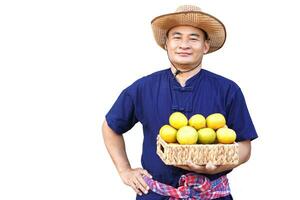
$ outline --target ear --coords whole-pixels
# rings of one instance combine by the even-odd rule
[[[169,38],[165,37],[165,41],[164,48],[167,49],[167,43],[168,39]]]
[[[205,40],[204,45],[204,54],[205,54],[209,51],[210,47],[210,45],[208,41],[209,40]]]

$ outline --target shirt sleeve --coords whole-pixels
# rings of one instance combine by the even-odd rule
[[[122,93],[121,93],[112,107],[106,115],[106,120],[110,128],[114,130],[117,134],[122,134],[126,132],[132,128],[138,121],[135,114],[135,107],[134,102],[131,96],[128,93],[126,88]]]
[[[234,93],[234,94],[230,104],[228,107],[227,118],[227,123],[228,127],[236,131],[237,137],[236,141],[252,140],[258,137],[258,136],[252,121],[246,103],[244,96],[240,88]]]

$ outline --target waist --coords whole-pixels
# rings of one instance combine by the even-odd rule
[[[228,180],[225,175],[218,178],[212,181],[210,181],[207,177],[197,174],[191,173],[187,173],[189,174],[182,175],[179,180],[179,187],[177,188],[167,184],[159,182],[159,181],[151,179],[145,176],[144,179],[151,190],[156,193],[165,196],[169,196],[171,200],[183,199],[196,200],[207,200],[214,199],[230,195],[230,190]]]

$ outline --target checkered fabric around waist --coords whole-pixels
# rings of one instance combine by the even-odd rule
[[[189,173],[181,176],[179,180],[179,187],[175,188],[171,186],[154,180],[146,176],[143,177],[150,189],[154,192],[164,196],[170,196],[169,200],[177,200],[181,199],[188,200],[209,200],[227,196],[230,194],[230,190],[228,180],[226,176],[222,176],[216,180],[210,181],[207,177],[197,174],[193,173]]]

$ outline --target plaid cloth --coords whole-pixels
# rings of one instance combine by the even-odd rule
[[[161,183],[150,178],[146,176],[143,177],[150,189],[154,192],[164,196],[170,196],[170,200],[176,200],[180,199],[189,200],[209,200],[218,198],[226,196],[230,194],[230,190],[228,180],[226,176],[223,176],[215,180],[210,181],[207,177],[193,173],[189,173],[181,176],[179,180],[179,187],[175,188],[166,184]]]

